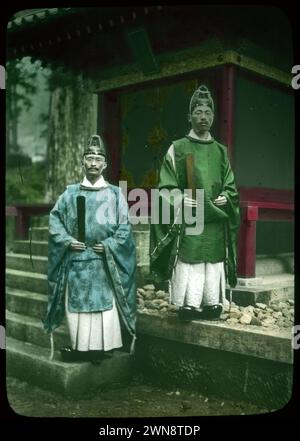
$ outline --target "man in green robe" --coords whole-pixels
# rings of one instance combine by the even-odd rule
[[[150,257],[150,268],[157,282],[169,280],[170,302],[179,307],[179,319],[186,320],[201,318],[206,319],[218,319],[222,311],[222,307],[227,303],[225,296],[225,281],[233,288],[236,284],[236,244],[239,222],[239,200],[233,174],[227,154],[227,149],[210,135],[210,130],[214,117],[214,104],[210,93],[206,86],[200,86],[193,95],[190,103],[189,118],[192,127],[188,135],[173,142],[164,158],[161,169],[158,189],[179,190],[182,196],[179,202],[165,196],[161,197],[168,199],[173,217],[170,224],[151,224]],[[189,234],[187,226],[184,222],[180,224],[175,221],[179,211],[191,206],[194,210],[200,202],[186,194],[191,185],[187,158],[192,158],[192,184],[194,188],[204,190],[204,228],[201,234]]]
[[[66,316],[70,336],[71,346],[60,349],[64,361],[90,360],[98,363],[115,349],[123,346],[120,322],[120,317],[132,339],[132,350],[135,337],[136,304],[135,279],[135,270],[136,266],[135,249],[131,226],[128,222],[128,207],[120,188],[112,185],[103,179],[102,173],[106,166],[106,149],[100,136],[92,135],[83,155],[82,161],[85,177],[81,183],[69,185],[56,203],[50,214],[49,221],[48,292],[49,296],[47,314],[44,324],[45,330],[52,334]]]

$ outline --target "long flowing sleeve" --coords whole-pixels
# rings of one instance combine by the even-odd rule
[[[66,218],[68,211],[66,193],[63,193],[58,199],[49,216],[49,234],[48,257],[48,280],[54,281],[57,279],[58,269],[65,254],[69,248],[71,242],[77,240],[68,232]]]
[[[136,258],[135,245],[131,225],[128,221],[128,207],[120,188],[117,188],[118,214],[118,225],[113,235],[101,241],[104,247],[109,272],[111,277],[118,306],[124,322],[130,334],[135,336],[136,309],[136,291],[135,280]]]
[[[68,232],[66,221],[66,217],[68,212],[67,205],[67,191],[61,195],[50,213],[49,220],[48,262],[48,303],[46,316],[43,321],[44,329],[50,333],[61,324],[64,316],[64,298],[66,282],[66,277],[69,255],[68,251],[70,243],[75,240]]]
[[[176,222],[179,217],[182,216],[182,204],[183,196],[182,192],[179,188],[175,167],[174,159],[172,156],[172,145],[165,156],[161,167],[158,188],[160,192],[159,196],[156,200],[157,204],[151,207],[152,217],[150,228],[150,270],[155,281],[160,282],[169,278],[171,270],[173,267],[175,256],[176,239],[180,233],[182,225]],[[163,210],[162,206],[168,211],[170,218],[168,223],[162,222]],[[168,191],[175,190],[175,197],[171,199]],[[155,222],[152,221],[154,216],[157,218]],[[164,195],[164,189],[168,190]]]
[[[236,259],[237,251],[236,253],[238,234],[240,222],[239,199],[239,195],[236,186],[233,172],[226,152],[225,151],[223,166],[223,188],[220,195],[225,196],[228,202],[222,207],[228,216],[227,227],[227,245],[228,251],[227,274],[229,286],[235,287],[237,282],[236,265]]]

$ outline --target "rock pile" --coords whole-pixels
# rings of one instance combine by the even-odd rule
[[[262,303],[256,303],[254,307],[250,305],[245,307],[237,306],[233,301],[231,304],[231,308],[223,313],[220,318],[228,324],[237,324],[261,326],[271,329],[288,328],[294,325],[294,300],[288,300],[284,301],[278,300],[273,300],[269,305]]]
[[[239,306],[232,302],[230,309],[226,310],[221,314],[220,321],[226,322],[229,325],[248,325],[261,326],[268,329],[290,328],[294,323],[294,301],[289,299],[284,301],[280,300],[272,300],[269,305],[262,303],[258,303],[254,306],[249,305],[245,307]],[[155,290],[154,284],[149,284],[137,289],[137,303],[138,311],[149,314],[166,315],[177,313],[178,308],[169,303],[169,294],[161,290]]]
[[[153,284],[149,284],[137,289],[137,307],[140,312],[165,314],[168,313],[176,313],[178,309],[177,307],[169,303],[169,295],[167,292],[160,290],[155,291],[155,287]]]

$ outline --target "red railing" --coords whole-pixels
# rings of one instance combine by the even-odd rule
[[[256,251],[256,221],[288,221],[290,222],[294,220],[294,192],[290,190],[279,190],[264,188],[255,188],[241,187],[239,190],[240,196],[241,218],[238,246],[237,272],[239,277],[255,277]],[[16,237],[20,239],[27,239],[30,220],[31,216],[44,215],[48,215],[54,204],[18,205],[6,207],[6,216],[16,216]],[[132,205],[133,201],[128,204]]]
[[[286,221],[290,222],[294,220],[294,192],[290,190],[280,190],[264,188],[251,188],[241,187],[239,190],[240,196],[241,218],[238,246],[237,271],[239,277],[244,277],[246,278],[255,277],[256,255],[256,221]]]
[[[31,204],[25,205],[17,204],[13,206],[6,206],[6,216],[12,216],[16,217],[15,226],[15,231],[17,239],[28,239],[28,231],[30,224],[30,218],[33,216],[48,215],[51,209],[53,208],[54,204]]]

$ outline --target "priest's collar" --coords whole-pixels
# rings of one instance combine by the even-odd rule
[[[82,182],[80,184],[80,188],[86,190],[98,190],[102,188],[104,188],[108,186],[107,182],[104,180],[103,176],[100,176],[100,177],[93,185],[85,176]]]
[[[208,135],[206,139],[199,138],[199,137],[192,128],[186,137],[191,140],[194,141],[196,141],[200,143],[210,143],[214,140],[209,132]]]

